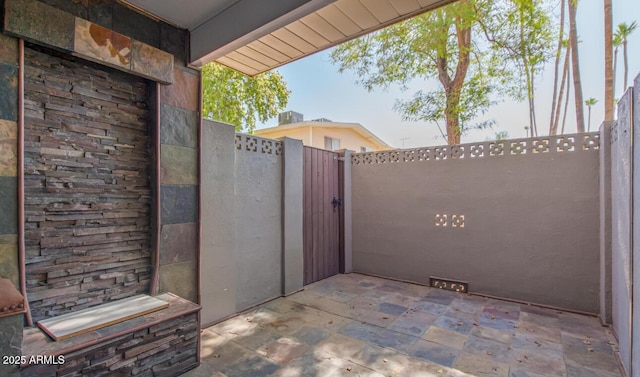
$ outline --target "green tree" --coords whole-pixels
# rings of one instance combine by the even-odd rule
[[[405,91],[413,80],[426,81],[437,79],[443,90],[429,91],[420,90],[414,93],[412,99],[396,101],[394,109],[400,113],[403,120],[418,120],[430,122],[445,120],[447,143],[458,144],[462,134],[471,129],[491,126],[491,121],[473,123],[474,118],[488,109],[493,102],[490,97],[495,88],[491,78],[497,76],[496,66],[487,54],[479,50],[472,40],[477,28],[477,6],[481,6],[478,0],[462,0],[455,3],[432,11],[338,46],[331,54],[332,61],[339,65],[339,71],[353,70],[359,77],[357,83],[370,91],[377,87],[387,88],[398,83]]]
[[[588,108],[588,123],[587,132],[590,132],[591,111],[593,105],[594,106],[598,101],[598,100],[592,97],[586,100],[585,99],[585,104]]]
[[[624,74],[623,85],[624,85],[623,90],[626,90],[628,82],[628,69],[627,46],[627,39],[630,34],[637,28],[637,22],[635,21],[630,24],[622,23],[618,24],[616,32],[621,43],[623,47],[624,70]]]
[[[520,83],[512,86],[510,94],[515,98],[521,100],[527,99],[529,108],[529,126],[533,137],[538,135],[535,106],[535,94],[536,76],[543,71],[545,64],[553,55],[553,26],[544,0],[509,0],[502,2],[502,6],[493,6],[490,14],[482,14],[479,20],[487,38],[498,51],[501,56],[500,60],[510,66]]]
[[[253,132],[257,120],[264,122],[275,116],[286,107],[291,92],[284,81],[282,75],[275,70],[250,77],[231,69],[216,63],[210,63],[202,67],[203,93],[203,114],[205,118],[217,120],[235,125],[237,131],[243,131]]]

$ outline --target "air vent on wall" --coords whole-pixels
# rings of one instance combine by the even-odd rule
[[[457,281],[449,279],[435,277],[431,276],[430,279],[430,287],[436,288],[458,292],[464,293],[468,293],[468,283],[461,281]]]

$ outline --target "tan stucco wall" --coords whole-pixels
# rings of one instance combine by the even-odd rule
[[[310,146],[310,127],[301,127],[292,129],[267,131],[261,130],[255,130],[254,134],[258,136],[270,138],[274,139],[278,139],[284,137],[301,140],[305,146]]]
[[[276,138],[287,137],[302,140],[304,145],[324,149],[324,137],[336,138],[340,140],[340,149],[347,149],[359,152],[361,147],[369,147],[373,151],[385,150],[389,149],[388,147],[364,138],[363,136],[351,129],[347,128],[308,126],[303,126],[299,128],[292,128],[284,130],[274,130],[272,131],[256,130],[255,134],[263,137]],[[310,127],[313,130],[310,132]]]

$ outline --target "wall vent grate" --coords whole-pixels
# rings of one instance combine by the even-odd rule
[[[457,292],[464,293],[468,293],[468,282],[459,281],[443,278],[435,277],[431,276],[430,279],[430,286],[434,288],[442,289]]]

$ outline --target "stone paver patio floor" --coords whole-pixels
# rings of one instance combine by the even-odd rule
[[[357,274],[335,276],[308,286],[304,290],[286,298],[280,298],[202,331],[202,361],[201,366],[183,375],[189,377],[212,376],[218,377],[267,376],[291,377],[300,376],[435,376],[452,377],[473,376],[528,377],[620,377],[614,354],[617,346],[609,328],[602,326],[597,318],[430,288]]]

